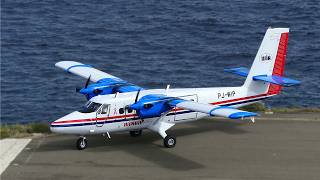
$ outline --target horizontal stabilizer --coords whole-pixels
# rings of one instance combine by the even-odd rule
[[[249,69],[244,67],[239,67],[237,68],[226,69],[223,71],[227,72],[232,73],[245,77],[247,77],[248,73],[249,73]]]
[[[299,85],[300,83],[300,81],[295,80],[288,78],[283,77],[274,75],[273,76],[263,75],[259,75],[257,76],[253,76],[253,80],[260,81],[268,82],[270,83],[279,85],[284,86],[290,86]]]

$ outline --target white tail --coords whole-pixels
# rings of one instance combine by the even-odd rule
[[[252,76],[265,75],[271,76],[272,75],[283,76],[285,62],[286,54],[288,39],[289,28],[268,28],[263,39],[250,70],[246,80],[243,86],[248,89],[248,93],[256,94],[267,93],[268,95],[272,95],[279,94],[281,90],[281,86],[260,81],[254,81]]]

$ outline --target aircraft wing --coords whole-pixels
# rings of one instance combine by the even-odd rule
[[[173,106],[198,112],[200,112],[208,114],[211,116],[217,116],[226,117],[232,119],[237,119],[247,117],[251,117],[259,115],[256,113],[245,111],[226,106],[220,106],[216,105],[206,104],[190,101],[180,99],[176,99],[168,102],[171,106]]]
[[[104,72],[101,71],[92,67],[91,65],[83,64],[78,62],[72,61],[61,61],[57,63],[56,62],[55,66],[60,68],[68,72],[82,77],[88,79],[90,75],[90,80],[94,82],[96,82],[102,79],[110,79],[115,81],[124,82],[126,81],[121,80],[121,79]]]

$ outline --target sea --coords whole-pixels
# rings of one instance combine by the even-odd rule
[[[57,0],[1,0],[1,123],[23,123],[39,121],[51,122],[81,107],[87,101],[83,95],[76,93],[75,88],[84,86],[86,80],[63,71],[53,65],[59,61],[76,61],[91,65],[101,70],[145,88],[165,88],[169,83],[172,88],[199,87],[239,86],[244,82],[244,78],[223,72],[225,68],[242,67],[250,67],[266,30],[269,27],[289,27],[290,31],[285,76],[302,81],[300,86],[284,88],[282,94],[264,101],[267,107],[320,107],[320,0],[270,0],[266,1],[254,0],[186,0],[182,1],[174,0],[157,1],[153,0]]]

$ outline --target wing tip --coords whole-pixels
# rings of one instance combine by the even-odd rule
[[[227,117],[231,119],[236,119],[248,117],[258,116],[258,114],[256,113],[244,111],[243,112],[239,112],[233,113]]]
[[[54,64],[56,65],[54,66],[58,67],[65,68],[63,67],[76,65],[80,65],[84,64],[79,62],[73,61],[60,61]]]

